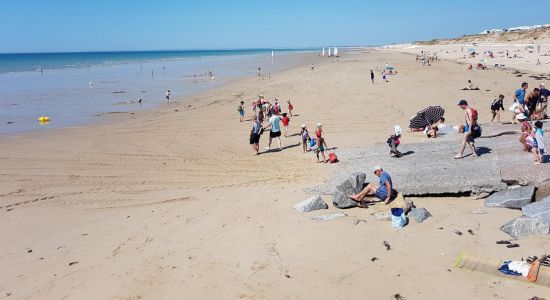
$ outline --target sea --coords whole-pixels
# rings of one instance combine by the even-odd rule
[[[153,108],[166,103],[165,93],[170,89],[171,101],[219,87],[235,79],[256,76],[259,68],[265,77],[269,73],[274,76],[281,71],[300,65],[308,66],[318,54],[312,49],[236,49],[230,50],[137,51],[119,52],[26,53],[10,54],[0,54],[0,135],[85,125],[100,121],[102,117],[108,114],[135,112]],[[39,122],[38,119],[43,116],[49,118],[49,122]]]

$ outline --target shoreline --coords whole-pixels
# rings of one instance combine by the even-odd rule
[[[35,131],[40,132],[51,128],[78,127],[102,123],[100,119],[103,115],[123,112],[134,113],[155,108],[165,103],[164,96],[165,89],[171,89],[174,95],[179,95],[174,100],[179,101],[184,98],[218,88],[232,82],[252,76],[257,65],[264,66],[265,71],[275,74],[292,68],[314,53],[301,51],[297,52],[282,52],[276,57],[275,62],[259,54],[218,56],[214,60],[201,58],[188,60],[182,64],[181,60],[166,61],[158,78],[148,79],[144,71],[148,68],[159,68],[156,61],[140,67],[141,63],[98,66],[92,69],[87,68],[67,69],[53,71],[42,76],[35,72],[26,72],[26,76],[0,74],[5,80],[4,84],[12,84],[16,87],[10,87],[3,99],[7,109],[1,117],[6,123],[0,125],[0,136]],[[214,73],[216,81],[203,78],[194,79],[191,72],[198,72],[197,68],[211,68],[210,63],[221,73]],[[36,81],[38,85],[46,90],[32,90],[23,89],[21,93],[17,87],[30,80]],[[42,126],[35,121],[41,115],[49,116],[52,121]],[[121,74],[130,77],[129,79],[118,78]],[[138,98],[143,98],[143,104],[136,102]],[[59,80],[60,91],[55,86]],[[75,103],[74,97],[80,98]],[[15,97],[19,93],[25,95]],[[136,80],[143,84],[138,85]]]

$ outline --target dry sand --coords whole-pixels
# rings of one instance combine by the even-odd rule
[[[509,237],[499,230],[500,225],[519,215],[519,211],[483,208],[483,201],[467,198],[413,199],[417,205],[427,207],[434,216],[421,224],[413,223],[401,230],[393,230],[389,222],[376,221],[366,208],[347,210],[348,217],[326,222],[313,221],[309,217],[337,210],[298,213],[290,207],[306,197],[302,189],[316,184],[331,173],[331,165],[316,164],[313,153],[303,154],[295,136],[284,139],[285,150],[254,157],[248,143],[249,122],[239,123],[236,107],[240,99],[254,100],[259,94],[293,100],[296,116],[291,119],[291,133],[297,133],[301,122],[312,126],[322,121],[329,147],[347,148],[385,141],[395,123],[406,129],[409,116],[426,105],[435,104],[446,107],[448,124],[460,124],[463,112],[456,108],[457,99],[466,98],[479,109],[481,121],[488,121],[490,103],[494,96],[504,92],[508,106],[513,90],[525,79],[515,77],[510,70],[466,71],[462,65],[443,61],[426,68],[415,62],[414,56],[390,51],[365,50],[343,55],[338,62],[325,59],[317,63],[313,73],[307,65],[273,76],[272,80],[245,79],[216,90],[167,105],[154,111],[117,116],[105,124],[0,138],[0,299],[388,299],[397,292],[408,299],[522,299],[550,295],[547,288],[453,268],[453,261],[462,250],[502,258],[519,258],[550,251],[550,240],[546,237],[533,237],[520,241],[521,248],[508,249],[494,243]],[[386,62],[393,64],[400,72],[384,84],[378,75],[374,85],[370,84],[369,71]],[[468,79],[472,79],[481,91],[459,91]],[[425,140],[420,134],[404,133],[403,143]],[[393,249],[386,251],[382,241],[388,241]],[[266,146],[267,140],[263,134],[260,147]],[[471,214],[480,208],[487,214]],[[356,219],[367,220],[355,225]]]

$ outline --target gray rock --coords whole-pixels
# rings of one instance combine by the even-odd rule
[[[357,193],[363,189],[363,184],[365,183],[366,175],[364,172],[355,172],[350,175],[349,178],[340,184],[336,186],[336,190],[341,192],[347,195],[349,195]]]
[[[337,212],[335,213],[327,214],[323,215],[315,216],[311,218],[312,220],[325,221],[333,220],[333,219],[341,217],[345,217],[348,215],[342,212]]]
[[[376,220],[381,221],[391,221],[391,212],[388,208],[388,210],[382,211],[378,211],[374,213],[373,214]]]
[[[407,216],[410,218],[414,218],[417,223],[421,223],[429,217],[431,216],[427,209],[423,208],[411,208],[411,209]]]
[[[523,216],[514,219],[501,227],[501,230],[505,232],[515,239],[519,239],[524,238],[531,235],[540,234],[548,234],[550,231],[550,224],[546,223],[542,219]]]
[[[337,191],[332,197],[332,201],[334,206],[338,208],[344,209],[348,208],[357,207],[358,203],[349,198],[348,194],[344,194],[343,192]]]
[[[328,205],[323,201],[320,195],[318,195],[309,198],[301,202],[294,205],[293,208],[300,212],[307,212],[322,209],[328,209]]]
[[[488,197],[485,201],[485,206],[488,207],[513,208],[521,208],[531,202],[533,198],[535,188],[532,185],[523,187],[505,190],[495,193]]]
[[[531,203],[523,207],[522,206],[522,211],[523,215],[531,217],[535,217],[544,213],[550,213],[550,197],[546,197],[541,201]]]
[[[380,165],[391,175],[396,189],[405,196],[422,195],[450,195],[467,193],[481,195],[494,193],[506,189],[509,184],[531,185],[536,184],[541,186],[537,191],[537,200],[550,194],[550,187],[547,194],[542,188],[542,183],[550,183],[550,164],[532,165],[532,157],[521,155],[521,148],[518,149],[518,126],[511,124],[503,124],[498,126],[484,126],[483,138],[476,140],[476,144],[479,148],[481,156],[477,158],[468,157],[458,160],[452,159],[460,142],[461,135],[454,133],[435,139],[429,143],[419,143],[402,145],[399,149],[404,155],[398,159],[389,157],[387,144],[383,143],[374,144],[361,148],[339,149],[338,157],[342,159],[338,165],[334,165],[334,174],[324,183],[313,189],[307,190],[319,194],[335,194],[336,186],[348,178],[351,172],[360,171],[367,172],[367,181],[378,183],[378,179],[369,171],[375,165]],[[422,179],[429,175],[429,180]]]

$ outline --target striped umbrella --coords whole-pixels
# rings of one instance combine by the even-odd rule
[[[445,111],[442,107],[438,106],[429,106],[424,109],[418,112],[410,118],[410,123],[409,128],[423,128],[436,122],[444,115]]]

